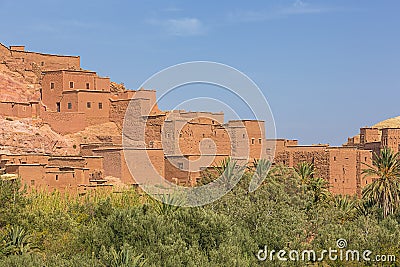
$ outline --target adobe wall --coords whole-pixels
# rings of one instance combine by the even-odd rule
[[[362,175],[362,170],[368,167],[364,164],[372,165],[372,155],[371,151],[363,150],[358,150],[354,148],[330,148],[329,151],[331,164],[330,165],[330,178],[331,192],[335,194],[350,195],[356,194],[361,195],[361,191],[367,184],[372,182],[372,177],[366,178]]]
[[[46,110],[49,111],[57,111],[57,107],[56,103],[61,102],[62,98],[63,86],[63,75],[61,71],[57,72],[48,72],[43,76],[41,84],[42,86],[42,90],[41,97],[42,103],[46,106]],[[51,84],[54,83],[54,87],[55,88],[51,89]]]
[[[38,104],[33,102],[31,103],[6,102],[0,102],[0,115],[5,116],[23,118],[33,118],[38,117],[38,107],[37,109]]]
[[[45,123],[49,124],[52,129],[56,132],[63,135],[77,132],[83,130],[86,126],[85,114],[76,112],[77,113],[55,112],[41,112],[41,117]],[[68,127],[65,126],[68,125]]]
[[[145,139],[146,147],[151,148],[162,148],[162,130],[164,126],[164,122],[166,118],[166,114],[160,114],[158,115],[154,115],[147,117],[146,123],[146,127],[145,131],[146,131]]]
[[[7,162],[7,164],[47,164],[50,157],[49,155],[41,154],[20,154],[22,155],[14,154],[9,154],[5,155],[2,155],[1,158],[2,162],[3,160]]]
[[[77,167],[82,168],[86,166],[86,162],[84,158],[80,157],[70,156],[64,156],[60,157],[50,157],[48,160],[48,166],[61,167]]]
[[[111,176],[119,178],[121,178],[122,183],[130,180],[129,177],[124,180],[122,180],[122,160],[121,149],[115,148],[99,148],[93,150],[93,155],[97,156],[101,156],[103,158],[104,174],[106,176]]]
[[[175,156],[167,156],[165,159],[165,178],[169,181],[176,184],[184,186],[195,186],[198,182],[201,177],[201,174],[204,170],[212,168],[215,166],[219,166],[223,160],[230,156],[226,154],[214,155],[202,155],[197,155]]]
[[[50,70],[69,69],[73,69],[80,70],[80,57],[78,56],[53,55],[26,51],[10,50],[11,57],[23,59],[24,65],[26,69],[32,68],[32,64],[38,65],[42,69],[47,71]]]
[[[378,128],[360,128],[360,143],[363,144],[373,142],[378,142],[381,140],[381,136],[380,131]]]
[[[394,153],[397,153],[399,151],[400,137],[400,128],[385,128],[383,129],[382,130],[382,146],[384,147],[388,147],[392,149]]]
[[[246,120],[244,124],[246,128],[247,134],[249,141],[250,151],[249,156],[250,154],[250,161],[253,161],[255,159],[265,158],[266,156],[266,150],[265,137],[266,139],[265,130],[265,125],[264,121]]]
[[[174,131],[178,131],[176,136],[179,140],[176,152],[180,153],[184,155],[199,154],[230,154],[230,137],[227,130],[220,125],[212,122],[214,121],[209,118],[199,117],[186,122],[181,129],[177,128]],[[171,140],[166,139],[166,142],[174,142]]]

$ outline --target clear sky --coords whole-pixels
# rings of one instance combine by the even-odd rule
[[[48,0],[22,1],[0,0],[0,42],[6,45],[26,45],[26,50],[62,54],[80,55],[82,68],[93,70],[118,82],[124,82],[127,87],[135,89],[151,75],[166,67],[187,61],[204,60],[220,62],[238,69],[255,81],[267,98],[274,114],[278,137],[299,139],[301,144],[324,143],[339,145],[346,141],[347,137],[357,133],[359,127],[370,125],[387,118],[400,115],[400,1],[311,1],[306,0],[278,1],[77,1],[62,1]],[[161,108],[168,109],[177,105],[172,101],[163,101]],[[179,95],[183,99],[192,97],[190,90]],[[197,86],[192,87],[197,90],[204,90]],[[211,91],[205,87],[204,92]]]

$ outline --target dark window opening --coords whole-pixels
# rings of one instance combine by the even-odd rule
[[[86,83],[86,89],[90,89],[90,84],[88,83]]]
[[[60,102],[57,102],[56,104],[57,112],[60,112],[61,107]]]
[[[251,144],[254,144],[255,143],[255,139],[253,137],[251,140]]]
[[[98,108],[101,109],[103,109],[103,105],[100,101],[98,104]]]
[[[74,88],[74,82],[70,82],[69,86],[71,87],[69,88]]]
[[[87,108],[91,108],[91,102],[87,102]]]
[[[58,181],[59,177],[58,175],[55,175],[55,180]]]
[[[45,64],[46,63],[42,61],[41,64],[41,66],[44,66]]]
[[[260,137],[259,139],[259,144],[263,143],[262,142],[262,139]]]
[[[40,94],[40,100],[42,100],[43,92],[42,94],[42,89],[39,90]]]
[[[183,168],[183,163],[179,162],[181,163],[178,163],[178,168],[182,170]]]
[[[35,180],[31,180],[31,185],[35,185]]]
[[[54,89],[55,88],[55,84],[56,83],[52,82],[50,84],[50,89]]]
[[[69,102],[68,105],[68,109],[72,109],[72,103]]]

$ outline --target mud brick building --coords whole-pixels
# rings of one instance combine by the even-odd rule
[[[218,164],[227,157],[232,157],[242,163],[251,162],[255,159],[266,158],[273,160],[275,164],[282,164],[293,167],[303,160],[315,164],[316,174],[329,182],[331,191],[336,194],[360,194],[362,188],[373,180],[363,178],[361,173],[366,164],[371,164],[373,152],[378,152],[383,146],[389,146],[398,152],[400,139],[400,124],[394,127],[366,127],[360,129],[360,134],[349,139],[343,147],[332,147],[325,145],[299,146],[297,140],[266,140],[265,122],[253,120],[224,121],[224,113],[196,112],[180,110],[162,111],[158,108],[156,101],[156,91],[146,89],[128,90],[122,85],[114,83],[107,77],[99,77],[96,72],[82,69],[79,56],[55,55],[26,51],[24,46],[5,46],[0,43],[0,91],[2,95],[0,102],[0,116],[13,120],[29,119],[37,123],[49,125],[56,136],[70,138],[73,153],[33,153],[19,154],[0,150],[0,173],[12,174],[20,177],[28,187],[82,193],[91,188],[112,187],[116,179],[121,183],[129,186],[138,184],[128,167],[125,151],[129,150],[132,155],[140,155],[145,152],[154,170],[169,181],[181,185],[192,186],[197,183],[201,172],[210,166]],[[139,156],[131,159],[129,166],[142,166],[148,163],[144,157]],[[122,133],[124,126],[129,129],[129,143],[123,143]],[[124,121],[125,116],[129,116],[129,121]],[[138,175],[146,177],[147,172]]]

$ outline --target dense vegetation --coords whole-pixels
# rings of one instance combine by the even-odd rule
[[[397,181],[400,169],[396,159],[383,154],[390,161],[391,173],[379,155],[374,162],[374,166],[367,167],[376,171],[365,171],[366,174],[377,174],[383,176],[366,189],[362,198],[331,196],[327,189],[327,182],[315,176],[312,165],[303,163],[293,169],[282,166],[274,166],[265,178],[265,161],[255,162],[253,168],[248,168],[237,186],[221,199],[207,206],[196,208],[179,208],[160,203],[133,190],[111,195],[99,192],[76,197],[57,193],[45,193],[35,192],[27,194],[16,181],[0,181],[0,266],[259,266],[303,266],[311,262],[258,261],[256,253],[266,246],[271,250],[295,250],[312,249],[316,251],[335,247],[338,238],[347,239],[349,249],[370,250],[375,254],[395,255],[400,256],[400,216],[397,202],[387,201],[386,195],[398,194]],[[325,266],[373,266],[368,262],[355,262],[331,261],[327,257],[324,261]],[[253,192],[249,192],[249,185],[254,172],[262,185]],[[379,166],[387,171],[383,174],[378,172]]]

